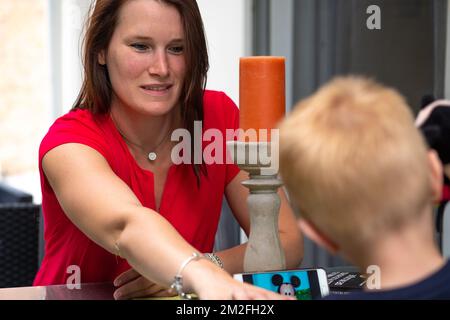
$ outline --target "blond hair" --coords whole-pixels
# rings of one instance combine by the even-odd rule
[[[312,96],[298,104],[293,112],[280,126],[280,172],[284,182],[294,202],[300,209],[301,215],[314,224],[323,232],[342,243],[365,245],[389,230],[397,230],[420,214],[432,200],[426,147],[422,137],[414,125],[413,116],[405,101],[395,90],[384,87],[370,80],[356,77],[346,77],[333,80]]]

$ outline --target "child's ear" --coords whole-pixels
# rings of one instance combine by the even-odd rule
[[[430,169],[430,175],[432,192],[433,200],[434,202],[438,202],[441,200],[442,194],[443,174],[443,170],[441,162],[437,154],[433,149],[428,152],[428,157]]]
[[[337,254],[339,251],[339,246],[325,235],[316,228],[314,224],[304,219],[300,218],[298,221],[298,225],[304,235],[305,235],[313,241],[324,248],[332,254]]]

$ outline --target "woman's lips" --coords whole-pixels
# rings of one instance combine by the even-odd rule
[[[148,94],[156,96],[162,96],[166,95],[173,86],[168,84],[166,85],[146,85],[139,87],[147,94]]]

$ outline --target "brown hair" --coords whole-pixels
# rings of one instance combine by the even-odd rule
[[[72,109],[86,109],[95,114],[109,114],[112,97],[112,88],[107,69],[98,63],[98,56],[101,51],[107,50],[117,24],[121,8],[128,0],[96,0],[91,6],[90,14],[86,24],[86,31],[83,43],[83,54],[84,78],[80,92]],[[202,19],[196,0],[155,0],[175,7],[180,14],[185,34],[185,56],[187,69],[184,83],[180,97],[181,114],[183,121],[183,125],[194,137],[194,121],[203,121],[203,95],[206,85],[209,62],[206,41]],[[201,172],[206,175],[206,169],[203,163],[199,165],[194,163],[194,143],[191,143],[191,152],[193,168],[199,184]]]
[[[344,248],[365,248],[382,234],[400,229],[418,217],[432,202],[432,194],[429,176],[429,168],[424,140],[414,125],[413,116],[403,97],[394,90],[363,78],[347,77],[334,80],[322,88],[311,97],[301,102],[287,119],[280,125],[280,172],[293,200],[299,206],[301,216],[312,223]]]

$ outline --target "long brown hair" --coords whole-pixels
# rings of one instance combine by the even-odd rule
[[[107,50],[117,24],[121,8],[128,0],[98,0],[92,3],[89,17],[86,23],[86,31],[83,43],[83,54],[84,78],[80,92],[72,109],[86,109],[95,114],[106,114],[110,112],[112,96],[112,87],[106,66],[102,66],[98,62],[99,53]],[[155,0],[175,7],[180,14],[185,34],[185,56],[187,69],[185,79],[179,100],[183,125],[190,133],[191,137],[194,137],[194,121],[203,121],[203,93],[206,85],[209,62],[204,28],[200,12],[196,0]],[[191,143],[191,162],[199,185],[200,179],[200,173],[206,174],[203,158],[200,165],[194,163],[194,143]]]

